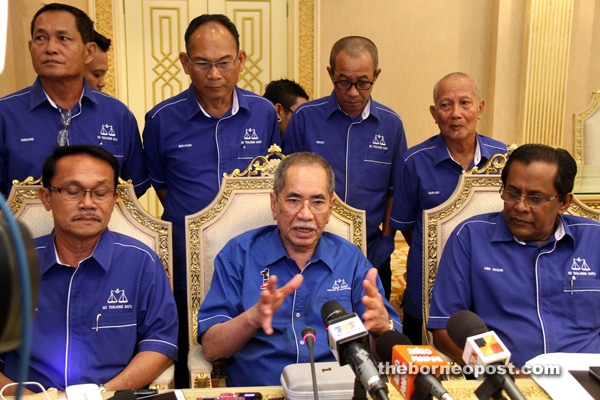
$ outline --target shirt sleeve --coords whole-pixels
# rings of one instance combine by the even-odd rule
[[[123,179],[131,179],[133,183],[136,194],[138,198],[142,196],[150,186],[147,167],[145,162],[141,138],[136,119],[131,112],[128,111],[124,117],[124,131],[128,133],[128,145],[126,157],[123,163],[122,170],[122,175]]]
[[[444,247],[433,290],[430,308],[429,319],[427,327],[431,329],[446,329],[447,319],[456,312],[463,310],[472,310],[471,279],[471,251],[469,241],[468,227],[460,224],[455,230]],[[461,232],[460,237],[457,232]]]
[[[399,173],[399,165],[402,159],[402,155],[407,151],[407,142],[405,132],[401,119],[398,123],[397,132],[397,136],[396,150],[393,159],[393,164],[391,173],[390,178],[390,182],[388,192],[388,197],[394,197],[394,186],[396,182],[396,177]]]
[[[153,253],[153,257],[146,257],[144,268],[145,272],[142,278],[142,286],[140,306],[140,312],[138,316],[138,351],[154,351],[165,355],[177,361],[177,353],[178,323],[177,310],[174,299],[165,270],[157,255]]]
[[[167,184],[166,169],[164,161],[165,157],[161,150],[160,135],[160,120],[158,115],[155,115],[155,118],[150,117],[150,112],[146,114],[143,135],[145,161],[149,172],[150,182],[155,189],[167,189]]]
[[[395,229],[403,231],[413,230],[416,224],[417,216],[418,212],[420,212],[418,204],[418,179],[410,169],[409,160],[405,160],[406,152],[401,157],[400,161],[397,165],[394,180],[394,191],[392,212],[390,220],[390,225]]]

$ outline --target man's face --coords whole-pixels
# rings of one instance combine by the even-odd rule
[[[94,57],[90,63],[85,65],[84,74],[88,84],[92,89],[101,91],[106,85],[104,78],[108,70],[108,61],[107,52],[97,49]]]
[[[42,79],[53,79],[76,78],[81,77],[83,73],[84,63],[89,63],[93,58],[96,48],[95,43],[84,44],[77,28],[75,16],[67,11],[46,11],[39,15],[35,21],[32,40],[28,43],[34,69]]]
[[[335,72],[329,67],[327,68],[332,82],[337,81],[342,81],[354,83],[362,81],[365,82],[372,82],[376,81],[382,69],[375,70],[374,61],[369,53],[364,50],[358,58],[353,58],[346,52],[342,50],[336,57]],[[366,90],[358,90],[355,84],[348,89],[339,89],[334,85],[334,91],[341,109],[350,116],[356,116],[360,114],[368,103],[373,86]]]
[[[271,206],[273,217],[277,222],[283,243],[290,256],[299,253],[313,252],[324,229],[329,220],[333,207],[334,201],[327,188],[327,179],[325,170],[320,165],[292,165],[286,172],[285,186],[281,189],[279,194],[271,193]],[[319,214],[314,214],[306,204],[297,212],[290,212],[285,210],[285,203],[287,199],[326,201],[326,212]]]
[[[292,116],[294,111],[296,110],[298,106],[307,102],[306,98],[301,97],[297,97],[295,103],[288,109],[282,105],[278,103],[279,109],[276,105],[276,110],[278,111],[278,115],[280,118],[279,125],[280,133],[282,136]]]
[[[430,107],[430,111],[445,140],[463,140],[475,137],[477,122],[481,117],[484,106],[484,101],[479,101],[473,87],[473,83],[470,79],[463,77],[452,76],[438,83],[438,98],[435,105]]]
[[[108,195],[102,202],[94,200],[91,193],[87,193],[79,200],[66,200],[61,193],[44,188],[40,188],[40,197],[47,210],[52,210],[56,235],[71,241],[81,241],[99,238],[108,224],[117,196]],[[87,155],[70,155],[59,159],[56,165],[56,173],[51,182],[51,186],[59,188],[68,187],[76,187],[86,190],[106,189],[114,190],[114,177],[112,168],[109,163]]]
[[[188,53],[180,53],[180,60],[186,74],[190,75],[195,91],[201,102],[217,102],[223,100],[230,100],[239,77],[244,68],[245,52],[240,51],[239,58],[236,49],[235,40],[233,36],[222,24],[214,22],[208,22],[196,29],[190,38]],[[216,66],[212,66],[208,71],[200,71],[190,62],[207,62],[234,61],[237,56],[239,60],[226,71],[219,70]]]
[[[518,239],[524,241],[533,241],[541,244],[545,243],[555,230],[557,216],[567,210],[573,195],[569,194],[562,203],[558,198],[545,202],[542,206],[535,208],[529,207],[522,198],[516,203],[504,203],[504,219],[512,234]],[[534,195],[549,198],[559,194],[554,185],[554,180],[558,170],[558,165],[541,162],[533,162],[528,165],[519,161],[515,161],[511,165],[504,190],[524,195]]]

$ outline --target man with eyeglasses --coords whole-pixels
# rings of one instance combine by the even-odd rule
[[[236,169],[244,170],[253,157],[267,154],[270,146],[280,142],[275,108],[267,99],[236,86],[239,77],[247,57],[245,51],[240,49],[238,32],[234,24],[224,15],[206,15],[192,19],[185,33],[186,52],[180,53],[180,60],[186,74],[190,76],[192,83],[187,90],[158,104],[146,114],[144,133],[144,148],[151,181],[164,208],[163,219],[173,222],[174,234],[174,291],[180,314],[180,343],[187,343],[187,298],[184,217],[203,209],[213,200],[219,190],[223,174],[232,172]],[[177,371],[178,383],[187,385],[189,377],[186,371],[187,347],[181,346]]]
[[[57,148],[45,162],[43,169],[43,186],[38,193],[46,210],[51,211],[54,221],[54,229],[51,234],[36,239],[41,279],[40,292],[32,329],[32,345],[28,376],[29,380],[41,383],[45,388],[55,387],[63,392],[67,386],[86,383],[96,383],[104,390],[138,389],[147,386],[176,359],[178,323],[175,304],[166,273],[160,259],[149,247],[130,237],[110,231],[107,227],[117,198],[116,190],[119,165],[115,157],[100,147],[88,145],[74,145]],[[14,351],[0,356],[3,366],[0,376],[0,388],[18,376],[19,352]]]
[[[330,55],[330,65],[327,69],[334,87],[330,96],[308,102],[298,108],[292,117],[284,133],[282,146],[284,155],[299,151],[310,151],[321,155],[331,164],[336,177],[336,192],[343,201],[352,206],[366,211],[367,239],[367,256],[372,265],[377,268],[388,300],[391,292],[390,256],[394,249],[394,231],[389,224],[391,209],[394,171],[402,153],[408,148],[401,118],[393,110],[373,100],[370,95],[381,70],[378,66],[378,49],[371,40],[358,36],[349,36],[339,40],[333,45]]]
[[[13,180],[21,181],[32,175],[35,179],[40,177],[43,163],[56,147],[77,144],[91,144],[100,146],[113,153],[119,162],[119,175],[124,179],[131,179],[137,195],[141,196],[150,185],[137,123],[133,115],[124,104],[110,96],[92,91],[84,78],[84,66],[93,61],[97,48],[96,44],[92,41],[93,23],[85,13],[74,7],[65,4],[53,3],[44,6],[38,10],[31,22],[31,39],[29,46],[33,66],[38,76],[33,85],[0,99],[0,192],[6,196],[10,190]]]
[[[436,347],[461,362],[462,350],[452,343],[445,329],[447,320],[453,313],[462,310],[471,310],[480,316],[490,330],[494,330],[512,354],[511,360],[519,369],[530,359],[540,354],[554,352],[581,353],[600,353],[600,267],[598,251],[600,240],[600,224],[590,219],[565,214],[573,198],[572,190],[577,169],[576,162],[566,150],[539,144],[527,144],[515,149],[502,172],[502,188],[500,195],[504,202],[504,211],[472,217],[457,226],[444,248],[433,291],[428,327],[432,329]]]
[[[482,97],[477,80],[472,76],[458,71],[442,77],[435,85],[433,91],[433,104],[430,108],[430,112],[439,129],[440,133],[413,147],[403,154],[398,166],[398,173],[395,177],[393,206],[389,225],[401,231],[410,247],[407,259],[407,269],[406,288],[403,299],[403,324],[404,332],[414,344],[420,344],[422,340],[423,324],[422,295],[423,233],[423,210],[430,209],[442,204],[454,191],[463,170],[468,170],[476,166],[483,166],[492,155],[506,152],[506,144],[477,133],[477,124],[483,113],[485,103]]]
[[[383,297],[383,290],[376,271],[356,246],[343,238],[324,231],[333,210],[335,178],[332,169],[323,158],[313,153],[294,153],[282,160],[275,172],[273,191],[270,198],[272,214],[277,224],[249,231],[230,240],[217,255],[212,283],[198,313],[198,338],[206,358],[210,361],[227,358],[227,386],[278,385],[282,370],[288,364],[309,362],[309,354],[300,334],[309,325],[316,330],[317,341],[314,346],[315,362],[334,361],[321,315],[321,308],[328,300],[337,300],[349,313],[355,312],[363,319],[365,327],[371,334],[377,336],[395,328],[400,331],[401,327],[398,315]]]

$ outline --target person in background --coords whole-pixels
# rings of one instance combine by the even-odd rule
[[[271,101],[274,105],[278,116],[279,130],[282,136],[293,113],[299,105],[303,104],[309,100],[309,97],[303,88],[297,83],[291,80],[285,79],[271,81],[267,86],[263,96]]]
[[[107,53],[111,45],[111,40],[102,35],[95,30],[94,31],[92,41],[97,44],[97,49],[93,59],[89,64],[85,64],[84,69],[84,76],[88,84],[92,89],[101,91],[106,85],[104,78],[108,70],[108,57]]]
[[[481,96],[479,86],[475,78],[464,73],[457,72],[446,75],[434,85],[433,96],[434,103],[429,110],[440,130],[439,134],[411,148],[403,154],[399,163],[399,171],[394,184],[394,198],[390,224],[394,229],[401,230],[410,247],[407,262],[407,283],[403,301],[404,316],[403,322],[404,332],[414,344],[420,344],[422,340],[423,325],[422,310],[422,255],[423,225],[422,218],[423,210],[432,208],[444,202],[453,193],[462,172],[476,166],[483,166],[492,155],[506,152],[506,144],[477,133],[477,124],[483,112],[485,103]]]

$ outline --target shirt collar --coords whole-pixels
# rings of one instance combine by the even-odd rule
[[[504,220],[504,211],[498,213],[496,221],[496,226],[493,233],[491,241],[513,241],[513,240],[522,245],[526,245],[526,242],[516,238],[510,231]],[[557,226],[553,235],[554,239],[553,241],[558,241],[562,239],[566,236],[573,237],[570,228],[564,223],[562,215],[559,215]]]
[[[188,119],[192,118],[197,114],[201,112],[205,117],[210,118],[215,118],[206,111],[201,105],[195,96],[193,83],[191,84],[188,90],[187,99],[188,97]],[[231,109],[222,117],[232,116],[237,114],[241,108],[249,109],[248,103],[244,96],[241,96],[238,92],[239,89],[236,85],[233,92],[233,103]]]
[[[444,161],[449,160],[453,160],[441,133],[440,133],[436,139],[434,143],[436,146],[435,152],[436,161],[437,159],[436,165]],[[480,135],[476,133],[476,147],[474,157],[470,167],[478,165],[482,160],[484,156],[486,160],[493,154],[489,154],[489,151],[484,150],[480,144]]]
[[[40,78],[38,76],[35,81],[31,88],[30,97],[30,111],[46,101],[48,101],[53,108],[59,109],[55,102],[49,97],[42,87]],[[91,88],[87,84],[87,83],[84,77],[84,87],[79,100],[79,114],[81,111],[81,102],[84,97],[89,98],[93,103],[99,104]]]
[[[331,117],[335,112],[341,112],[349,118],[355,118],[353,117],[349,117],[341,108],[338,101],[334,90],[328,99],[327,106],[327,118]],[[371,107],[372,101],[370,96],[368,103],[364,108],[361,114],[361,121],[363,121],[372,115],[379,120],[379,114],[375,107]]]
[[[91,256],[81,261],[82,262],[91,258],[95,260],[104,270],[107,274],[109,272],[111,264],[113,245],[112,236],[108,228],[106,228],[99,239]],[[54,241],[55,232],[53,230],[51,234],[46,237],[45,248],[41,254],[41,266],[40,268],[42,276],[44,274],[56,265],[65,265],[59,261]]]
[[[329,269],[333,271],[335,265],[333,256],[338,251],[328,237],[329,233],[323,232],[323,233],[317,244],[314,254],[308,262],[308,264],[313,263],[321,260]],[[278,227],[274,228],[269,239],[269,251],[265,256],[265,265],[271,265],[283,258],[290,258],[282,241],[280,231]]]

